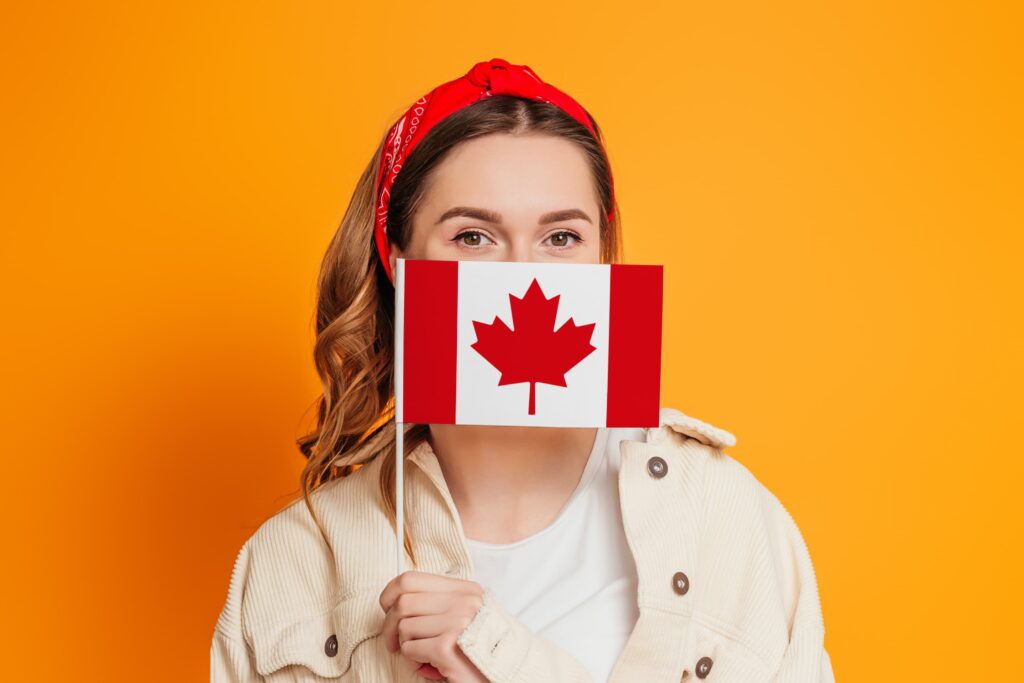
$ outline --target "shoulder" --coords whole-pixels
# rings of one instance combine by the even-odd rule
[[[660,426],[648,429],[647,442],[667,446],[673,458],[686,460],[692,468],[695,464],[707,511],[715,513],[709,517],[725,520],[744,518],[765,530],[770,526],[773,532],[783,528],[789,532],[796,526],[792,517],[777,496],[773,493],[741,462],[724,450],[737,444],[736,438],[731,432],[686,414],[675,408],[663,407],[660,411]]]
[[[759,634],[750,644],[771,660],[782,656],[795,623],[822,637],[823,625],[815,575],[806,543],[793,517],[777,496],[771,491],[742,463],[723,451],[737,440],[731,433],[671,408],[662,408],[660,426],[648,434],[648,442],[661,443],[667,456],[686,463],[693,472],[687,491],[702,501],[702,515],[699,545],[705,564],[715,567],[714,575],[705,577],[704,609],[742,635]],[[746,601],[736,601],[738,594],[747,595]]]
[[[386,538],[390,525],[377,499],[378,460],[374,459],[347,477],[330,481],[310,494],[310,502],[330,543],[325,539],[304,499],[300,497],[263,521],[242,545],[234,561],[226,599],[215,626],[215,635],[247,646],[253,653],[256,667],[263,675],[290,664],[300,664],[322,675],[339,675],[356,643],[374,630],[381,576],[372,570],[373,549],[359,546]],[[326,654],[333,646],[337,654]]]
[[[671,407],[662,407],[659,412],[659,427],[648,429],[646,441],[667,447],[673,458],[685,460],[688,466],[695,471],[709,507],[757,516],[764,512],[763,507],[773,508],[782,506],[777,499],[743,463],[725,451],[736,445],[737,439],[731,432]],[[770,509],[769,514],[774,515],[776,510]]]
[[[680,470],[686,472],[687,488],[699,487],[707,493],[713,495],[722,487],[733,490],[740,489],[734,493],[745,497],[760,484],[748,469],[724,450],[736,445],[737,439],[731,432],[671,407],[662,407],[659,412],[659,426],[646,428],[645,442],[660,451],[662,456],[678,464]]]
[[[374,459],[348,476],[329,481],[311,493],[308,502],[301,496],[264,521],[245,543],[250,564],[250,584],[263,580],[276,585],[283,577],[299,585],[303,592],[290,597],[289,603],[303,610],[322,607],[332,602],[337,592],[352,588],[346,582],[345,561],[354,554],[353,539],[378,531],[389,524],[379,503],[378,490],[379,459]],[[274,585],[274,590],[280,592],[289,588]]]

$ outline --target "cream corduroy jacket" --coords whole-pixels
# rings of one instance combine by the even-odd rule
[[[660,427],[646,429],[644,441],[621,441],[619,487],[625,533],[637,567],[639,619],[608,680],[614,683],[672,683],[705,680],[711,683],[825,683],[834,681],[830,658],[824,646],[824,627],[815,574],[801,532],[777,498],[723,449],[736,443],[732,434],[670,408],[660,409]],[[301,498],[266,520],[241,547],[232,569],[226,601],[214,626],[211,650],[212,683],[272,682],[423,683],[396,654],[389,653],[380,635],[384,615],[377,598],[394,573],[397,541],[378,494],[379,456],[348,477],[333,480],[313,493],[313,502],[335,549],[331,555]],[[585,668],[568,653],[526,628],[485,591],[483,605],[457,642],[470,660],[493,683],[580,683],[593,681]],[[416,569],[468,579],[474,574],[459,518],[433,450],[425,441],[408,455],[406,470],[406,520],[420,565]]]

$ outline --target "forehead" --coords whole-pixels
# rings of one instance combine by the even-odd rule
[[[443,211],[445,206],[457,203],[484,206],[498,210],[545,211],[576,206],[592,213],[598,202],[596,189],[586,154],[576,143],[557,136],[532,134],[521,135],[491,134],[459,143],[433,171],[424,196],[424,203]]]

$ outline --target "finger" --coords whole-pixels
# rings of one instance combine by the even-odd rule
[[[398,595],[407,592],[466,592],[477,593],[482,592],[482,587],[477,582],[426,572],[408,570],[390,580],[381,593],[379,600],[382,610],[387,611]]]
[[[400,594],[414,591],[420,583],[420,572],[413,570],[408,570],[394,577],[386,584],[379,597],[379,603],[384,611],[388,611],[391,607],[394,601]]]
[[[450,670],[445,661],[445,648],[449,646],[451,638],[447,633],[433,637],[409,640],[401,644],[401,655],[412,662],[429,663],[441,672]]]
[[[446,680],[446,677],[436,668],[430,664],[423,664],[414,672],[418,675],[429,680],[436,681]]]
[[[435,637],[449,630],[460,632],[468,625],[468,620],[450,613],[408,617],[399,620],[397,628],[398,640],[399,644],[411,640]]]
[[[402,593],[394,602],[389,610],[385,613],[385,617],[381,632],[385,645],[389,652],[397,651],[399,645],[398,634],[398,624],[405,618],[418,616],[444,614],[452,609],[452,593]]]

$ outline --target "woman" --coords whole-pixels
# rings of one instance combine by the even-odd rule
[[[302,474],[303,496],[262,524],[239,551],[210,652],[213,681],[406,681],[446,679],[452,683],[574,681],[832,681],[814,572],[800,532],[779,501],[723,449],[735,443],[732,434],[665,407],[658,428],[584,429],[459,425],[403,425],[406,459],[404,548],[413,569],[395,576],[395,424],[393,418],[393,279],[396,258],[606,263],[620,260],[621,242],[610,167],[598,126],[580,105],[524,67],[492,58],[422,97],[391,129],[363,174],[321,269],[315,357],[324,388],[316,430],[299,443],[309,461]]]

